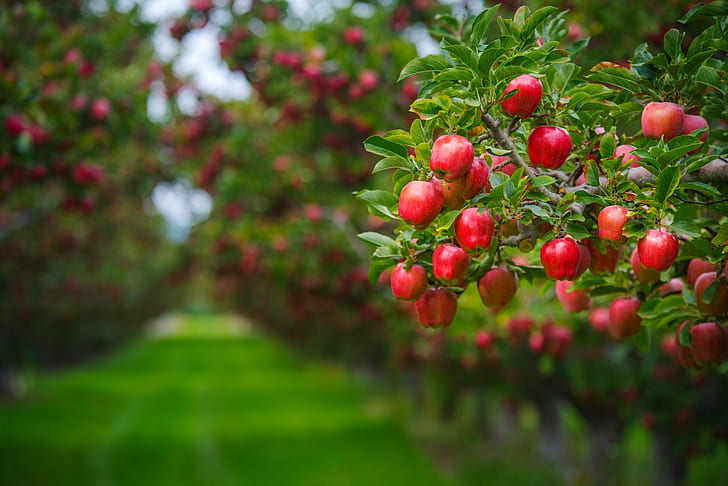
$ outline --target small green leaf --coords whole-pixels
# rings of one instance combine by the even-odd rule
[[[380,276],[383,272],[396,264],[396,260],[392,259],[373,259],[370,265],[369,269],[368,278],[370,283],[376,284]]]
[[[410,134],[416,146],[420,144],[429,141],[425,133],[424,129],[422,125],[422,121],[418,119],[414,119],[410,127]]]
[[[382,190],[362,190],[355,194],[357,198],[365,202],[390,207],[396,205],[399,199],[396,195],[390,192]]]
[[[486,32],[489,25],[499,9],[500,5],[497,4],[492,7],[483,11],[473,20],[470,41],[473,44],[480,44]]]
[[[693,223],[688,221],[676,221],[668,226],[672,229],[677,233],[696,238],[702,237],[701,228]]]
[[[634,94],[643,92],[643,90],[638,77],[627,69],[622,67],[618,68],[609,67],[601,69],[588,76],[590,80],[609,84],[623,88]]]
[[[419,99],[411,104],[410,111],[411,111],[419,115],[423,119],[428,120],[434,118],[440,114],[444,109],[442,105],[431,99]]]
[[[612,157],[614,155],[616,148],[616,143],[615,138],[613,133],[607,132],[601,137],[599,150],[602,158]]]
[[[679,343],[683,346],[689,347],[691,344],[691,336],[690,332],[691,326],[685,324],[680,330],[679,338]]]
[[[460,210],[455,210],[447,212],[438,218],[437,225],[436,224],[437,231],[444,231],[449,229],[453,224],[455,220],[461,212]]]
[[[531,188],[541,187],[550,185],[556,182],[556,179],[550,176],[542,175],[543,176],[538,176],[529,182]]]
[[[681,44],[684,37],[677,29],[673,28],[668,31],[664,36],[663,40],[664,46],[664,51],[669,55],[674,63],[682,54]]]
[[[530,204],[528,205],[524,205],[522,208],[531,212],[536,216],[544,219],[548,219],[551,217],[550,215],[546,210],[539,206]]]

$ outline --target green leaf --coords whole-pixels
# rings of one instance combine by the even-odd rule
[[[410,127],[410,134],[416,146],[420,144],[428,141],[425,131],[422,125],[422,121],[418,119],[414,119]]]
[[[380,276],[383,272],[396,264],[396,260],[392,259],[373,259],[370,265],[369,269],[368,278],[370,283],[376,284]]]
[[[471,81],[474,76],[473,72],[469,70],[463,69],[453,68],[455,69],[449,69],[438,74],[433,78],[437,81]]]
[[[449,45],[443,46],[443,50],[447,51],[455,60],[468,67],[477,73],[478,69],[478,59],[474,51],[465,46],[459,45]]]
[[[394,156],[399,156],[406,158],[408,155],[407,149],[403,146],[379,136],[371,136],[365,140],[364,145],[366,150],[371,153],[385,157]]]
[[[434,118],[440,114],[444,109],[442,105],[433,100],[429,99],[419,99],[412,103],[410,110],[411,111],[419,115],[423,119],[428,120]]]
[[[558,8],[553,6],[546,6],[537,10],[530,15],[523,26],[521,33],[521,38],[526,39],[530,35],[551,15],[558,11]]]
[[[399,199],[396,195],[390,192],[382,190],[362,190],[355,194],[357,198],[365,202],[389,207],[396,205]]]
[[[599,286],[592,289],[589,293],[589,297],[596,297],[615,294],[619,294],[624,293],[624,288],[608,285],[602,285],[604,286]]]
[[[677,233],[683,234],[694,238],[698,238],[702,236],[701,228],[695,224],[689,221],[676,221],[668,226],[672,229]]]
[[[529,182],[531,188],[541,187],[550,185],[556,182],[556,179],[550,176],[542,175],[543,176],[538,176]]]
[[[567,233],[577,240],[588,238],[592,236],[589,230],[585,226],[578,224],[570,223],[568,226]]]
[[[604,68],[588,76],[588,78],[592,81],[600,82],[624,88],[634,94],[643,92],[643,90],[638,77],[625,68],[611,68]]]
[[[380,160],[375,166],[372,171],[372,173],[376,173],[392,169],[397,169],[410,170],[410,165],[408,161],[404,158],[399,156],[391,156]]]
[[[681,44],[684,37],[678,30],[673,28],[668,31],[664,36],[663,43],[664,41],[664,51],[669,55],[673,62],[674,62],[681,56],[682,52]]]
[[[394,246],[396,245],[395,241],[391,238],[385,235],[375,232],[365,232],[357,235],[357,238],[364,242],[369,243],[375,246]]]
[[[487,47],[481,54],[479,59],[478,68],[481,75],[486,77],[486,78],[490,77],[490,71],[493,66],[496,62],[501,57],[508,51],[504,48],[492,47]]]
[[[709,285],[705,290],[701,298],[702,303],[706,304],[710,304],[713,300],[718,289],[721,284],[719,281],[715,281]]]
[[[414,141],[410,134],[404,130],[398,129],[387,132],[383,137],[387,140],[391,141],[403,146],[414,147],[415,145]]]
[[[683,16],[679,21],[681,23],[687,23],[696,20],[702,19],[728,16],[728,2],[722,1],[717,1],[712,3],[702,4],[702,3],[694,7]]]
[[[434,72],[441,71],[450,66],[449,61],[442,56],[438,55],[429,55],[424,57],[411,60],[402,70],[397,81],[401,81],[403,79],[412,75],[428,72]]]
[[[680,184],[680,189],[684,190],[688,190],[695,191],[708,196],[718,198],[722,197],[722,193],[718,189],[711,185],[706,183],[698,182],[684,182]]]
[[[492,7],[481,12],[473,21],[471,34],[469,39],[472,44],[480,44],[486,32],[488,27],[498,10],[500,5],[497,4]]]
[[[544,219],[548,219],[551,217],[550,215],[546,210],[539,206],[530,204],[528,205],[524,205],[522,208],[531,212],[536,216]]]
[[[422,161],[429,162],[431,155],[431,148],[429,142],[425,142],[418,144],[415,150],[416,155],[417,159]]]
[[[683,346],[689,347],[691,344],[691,336],[690,332],[691,326],[685,324],[680,330],[679,338],[679,343]]]
[[[602,158],[612,157],[614,155],[616,148],[616,143],[615,138],[613,133],[607,131],[601,138],[599,151]]]
[[[449,211],[444,214],[438,219],[436,227],[438,231],[443,231],[448,229],[452,226],[454,222],[457,217],[461,212],[460,210],[452,210],[454,211]]]
[[[707,59],[711,58],[716,51],[715,49],[710,49],[705,51],[695,54],[689,57],[680,67],[679,72],[686,76],[691,76],[699,68],[700,68]]]
[[[664,204],[667,200],[674,192],[678,186],[680,181],[681,175],[680,168],[672,166],[670,167],[666,167],[658,177],[655,198],[659,203]]]
[[[715,237],[710,241],[714,245],[724,245],[727,240],[728,242],[728,224],[722,224],[719,228],[717,233]]]

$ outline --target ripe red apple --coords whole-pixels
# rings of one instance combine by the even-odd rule
[[[658,230],[648,230],[646,236],[638,241],[638,247],[639,259],[643,266],[647,268],[651,268],[660,271],[664,271],[671,267],[677,257],[679,248],[678,239],[674,234]]]
[[[680,365],[687,368],[699,369],[702,367],[695,361],[690,347],[682,345],[680,342],[680,335],[684,326],[688,325],[688,321],[684,321],[678,328],[675,334],[674,338],[677,360]]]
[[[659,139],[663,136],[667,141],[681,134],[682,134],[685,116],[683,109],[677,104],[669,102],[650,102],[644,108],[641,117],[641,123],[644,136],[650,138]]]
[[[697,279],[701,274],[711,272],[718,272],[719,265],[713,264],[706,260],[695,258],[697,259],[691,259],[688,265],[687,270],[686,279],[689,286],[693,287]]]
[[[543,332],[545,338],[544,349],[545,351],[556,359],[561,359],[565,356],[572,338],[572,334],[570,329],[566,327],[558,325],[550,325],[544,329]]]
[[[427,278],[425,269],[419,264],[411,264],[408,269],[404,263],[399,262],[392,271],[390,277],[390,283],[392,291],[395,297],[401,300],[415,301],[421,297],[427,287]]]
[[[483,159],[478,158],[474,158],[471,166],[464,175],[451,181],[442,181],[442,186],[445,199],[445,206],[449,209],[458,209],[462,207],[464,203],[482,192],[488,192],[490,188],[489,178],[490,174],[490,169]]]
[[[574,281],[579,278],[586,270],[590,268],[591,264],[591,255],[590,251],[587,246],[580,243],[578,243],[580,254],[580,258],[576,273],[573,278]]]
[[[90,111],[92,118],[98,121],[102,121],[108,118],[111,111],[111,104],[109,100],[105,98],[99,98],[94,100],[91,106]]]
[[[415,306],[420,323],[426,327],[448,327],[452,322],[457,310],[457,296],[445,288],[431,288],[426,290],[420,298],[415,302]]]
[[[512,163],[505,163],[510,160],[508,156],[497,156],[486,152],[485,154],[489,157],[491,162],[490,165],[491,168],[499,166],[504,163],[506,164],[494,171],[501,172],[511,177],[516,170],[516,166]]]
[[[619,242],[623,240],[623,229],[627,221],[627,208],[617,205],[613,205],[605,207],[601,210],[598,216],[598,221],[599,237],[603,240],[609,240],[615,242]]]
[[[344,40],[348,43],[352,45],[360,44],[364,38],[364,31],[361,27],[357,26],[353,26],[346,29],[343,34]]]
[[[479,254],[490,249],[495,227],[495,221],[488,210],[481,210],[477,208],[468,208],[461,213],[455,220],[454,225],[454,230],[456,239],[461,248],[472,253]]]
[[[488,349],[492,344],[494,340],[494,333],[484,330],[480,329],[476,331],[474,340],[477,347],[481,349]]]
[[[555,289],[557,297],[567,312],[577,312],[589,309],[591,305],[591,300],[586,289],[570,290],[573,285],[573,281],[564,280],[556,281]]]
[[[5,120],[5,129],[8,135],[12,137],[17,137],[24,131],[26,126],[25,121],[22,115],[18,114],[10,114]]]
[[[506,327],[511,341],[516,343],[519,342],[527,336],[530,330],[535,324],[532,318],[528,316],[513,316],[507,323]]]
[[[630,260],[633,272],[639,281],[647,284],[657,282],[660,278],[660,271],[653,269],[644,267],[641,262],[639,256],[638,249],[635,247]]]
[[[466,277],[470,267],[470,256],[461,248],[452,244],[446,243],[437,247],[434,251],[432,257],[433,273],[435,278],[441,281],[447,285],[460,285]]]
[[[691,340],[690,350],[696,363],[701,366],[710,366],[720,364],[728,358],[728,332],[725,327],[713,322],[707,322],[694,325],[690,330]]]
[[[457,135],[442,135],[434,142],[431,154],[430,163],[430,168],[434,171],[436,175],[449,181],[456,179],[465,174],[472,165],[474,156],[474,149],[472,144],[467,138]]]
[[[514,297],[518,289],[518,276],[514,273],[503,267],[494,267],[483,275],[478,282],[478,292],[483,303],[486,307],[499,309],[507,305]]]
[[[588,320],[593,329],[597,330],[596,331],[605,333],[608,332],[610,324],[609,317],[609,309],[602,307],[595,307],[589,311]]]
[[[711,301],[707,303],[702,300],[705,292],[718,278],[716,272],[708,272],[700,275],[695,282],[695,297],[697,309],[702,313],[715,316],[725,314],[728,310],[728,285],[724,281],[720,281]]]
[[[589,268],[593,274],[606,273],[614,273],[617,265],[621,257],[622,251],[622,247],[616,248],[608,244],[601,243],[599,246],[593,239],[587,239],[580,242],[589,250],[591,258]],[[604,248],[604,252],[600,251],[600,247]]]
[[[673,278],[664,284],[660,286],[658,290],[661,296],[664,296],[668,294],[677,293],[682,293],[683,289],[684,289],[684,285],[683,281],[678,278]]]
[[[540,252],[540,259],[548,278],[560,280],[573,280],[578,273],[579,265],[581,258],[581,250],[575,240],[570,237],[565,237],[552,240],[543,245]]]
[[[521,118],[527,118],[531,116],[540,102],[543,94],[543,87],[540,80],[528,74],[524,74],[512,80],[507,87],[504,96],[515,90],[519,90],[514,95],[502,101],[501,104],[502,109],[511,116],[517,116]]]
[[[630,167],[639,167],[640,165],[638,162],[642,160],[641,158],[631,152],[638,147],[628,144],[624,144],[616,147],[614,156],[618,158],[622,157],[623,163],[630,162]]]
[[[619,298],[614,300],[611,304],[609,309],[610,333],[614,336],[620,338],[628,337],[637,334],[641,326],[641,318],[638,314],[641,306],[641,301],[635,297],[629,298]]]
[[[533,130],[529,136],[527,146],[528,155],[532,165],[542,167],[548,169],[559,169],[570,155],[572,142],[569,134],[565,129],[555,126],[538,126]]]
[[[701,116],[697,115],[691,115],[687,114],[686,113],[681,135],[685,135],[690,134],[695,131],[704,128],[709,128],[707,120]],[[699,139],[704,142],[708,138],[709,131],[706,131]],[[700,149],[699,147],[689,152],[689,154],[697,153]]]
[[[440,212],[444,203],[444,196],[439,181],[433,180],[431,181],[411,181],[401,190],[398,210],[400,215],[404,221],[420,229],[427,227],[436,217]]]

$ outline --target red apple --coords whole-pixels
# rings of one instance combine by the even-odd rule
[[[591,309],[588,315],[588,319],[590,324],[595,331],[606,333],[610,327],[609,320],[609,309],[602,307],[596,307]]]
[[[400,262],[395,267],[392,271],[390,277],[390,283],[392,291],[395,297],[401,300],[415,301],[421,297],[427,287],[427,278],[425,269],[421,265],[413,264],[407,268],[405,264]]]
[[[508,321],[506,326],[509,334],[510,339],[514,342],[519,342],[527,336],[530,330],[534,325],[533,319],[528,316],[514,316]]]
[[[512,163],[507,163],[510,160],[508,156],[497,156],[486,152],[485,155],[490,158],[491,163],[490,164],[491,169],[492,167],[502,166],[495,170],[497,172],[501,172],[511,177],[516,170],[516,166]],[[504,165],[500,165],[505,163]]]
[[[364,38],[364,31],[361,27],[357,26],[353,26],[346,29],[343,34],[344,40],[348,43],[352,45],[360,44]]]
[[[111,104],[108,99],[104,98],[99,98],[94,100],[91,106],[90,110],[92,118],[98,121],[102,121],[108,118],[111,111]]]
[[[678,363],[684,367],[689,368],[698,369],[702,367],[695,361],[690,347],[682,345],[680,342],[680,335],[684,326],[688,325],[687,321],[681,324],[676,331],[674,339],[677,359]]]
[[[621,257],[622,251],[622,247],[616,248],[608,244],[598,243],[591,239],[582,240],[582,245],[588,248],[591,258],[589,268],[593,274],[606,273],[614,273],[617,265]],[[604,252],[601,251],[600,247],[604,248]]]
[[[715,292],[711,300],[707,303],[703,301],[704,294],[708,287],[718,280],[717,272],[708,272],[700,275],[695,282],[695,297],[697,309],[702,313],[715,316],[725,314],[728,310],[728,284],[723,280],[719,281]]]
[[[682,107],[674,103],[668,102],[650,102],[644,108],[641,117],[641,123],[644,136],[650,138],[659,139],[663,136],[667,141],[681,134],[682,134],[685,117]]]
[[[691,340],[690,350],[696,363],[701,366],[708,366],[720,364],[728,358],[728,333],[724,327],[714,322],[707,322],[694,325],[690,330]]]
[[[586,270],[590,268],[591,264],[591,255],[590,251],[588,247],[580,243],[578,243],[580,254],[580,258],[576,273],[573,278],[574,281],[579,278]]]
[[[572,338],[572,334],[569,328],[562,326],[554,325],[544,329],[545,338],[545,351],[551,355],[556,359],[561,359],[565,356]]]
[[[514,95],[502,101],[501,104],[502,109],[511,116],[517,116],[521,118],[527,118],[531,116],[540,102],[543,94],[543,87],[540,80],[530,75],[524,74],[512,80],[507,87],[504,96],[515,90],[518,90]]]
[[[677,257],[679,246],[677,237],[674,234],[663,231],[655,230],[648,230],[646,236],[638,241],[638,247],[639,259],[643,266],[647,268],[651,268],[661,272],[666,270],[671,267]]]
[[[477,347],[481,349],[486,349],[490,347],[494,341],[494,337],[493,333],[485,330],[480,329],[476,331],[474,340]]]
[[[478,292],[483,303],[486,307],[499,309],[507,305],[514,297],[518,289],[518,276],[514,273],[503,267],[494,267],[483,275],[478,282]]]
[[[599,237],[603,240],[609,240],[615,242],[623,241],[623,229],[627,221],[627,208],[617,205],[612,205],[606,207],[601,210],[598,216],[598,221]]]
[[[490,250],[495,227],[495,221],[488,210],[481,210],[477,208],[468,208],[461,213],[455,220],[454,225],[454,230],[456,239],[461,248],[469,252],[477,254]]]
[[[630,162],[630,167],[640,167],[639,161],[643,160],[636,155],[631,152],[637,148],[635,146],[627,144],[623,144],[616,147],[615,152],[615,157],[621,157],[624,163]]]
[[[528,155],[532,165],[542,167],[548,169],[559,169],[570,155],[572,142],[569,134],[564,128],[553,126],[538,126],[533,130],[529,136],[527,146]]]
[[[460,285],[465,278],[469,270],[471,260],[467,253],[461,248],[452,244],[446,243],[437,247],[434,251],[432,257],[433,273],[435,278],[441,281],[447,285]]]
[[[457,135],[442,135],[434,143],[432,150],[430,161],[430,168],[434,171],[436,175],[449,181],[456,179],[465,174],[472,165],[474,154],[474,149],[472,144],[467,138]]]
[[[445,206],[449,209],[458,209],[462,207],[466,201],[471,199],[483,191],[488,192],[490,188],[489,178],[490,174],[490,169],[486,163],[481,158],[474,158],[470,169],[462,176],[451,181],[442,181],[442,186],[445,199]]]
[[[664,296],[668,294],[673,294],[682,293],[684,286],[683,281],[678,278],[673,278],[664,284],[660,286],[658,290],[661,296]]]
[[[578,273],[579,265],[581,258],[581,251],[578,244],[570,237],[565,237],[552,240],[544,244],[541,249],[540,254],[541,262],[548,278],[560,280],[573,280]]]
[[[641,326],[641,318],[638,314],[642,302],[636,297],[630,298],[619,298],[614,300],[611,304],[609,309],[610,333],[614,336],[620,338],[628,337],[637,334]]]
[[[426,290],[420,298],[415,302],[415,306],[420,323],[426,327],[448,327],[452,322],[457,310],[457,296],[445,288],[431,288]]]
[[[695,258],[697,259],[691,259],[688,265],[686,279],[689,286],[693,287],[697,279],[701,274],[711,272],[718,272],[719,265],[713,264],[706,260]]]
[[[26,125],[25,121],[22,115],[16,114],[10,114],[5,120],[5,129],[8,135],[12,137],[16,137],[20,135],[25,129]]]
[[[707,120],[701,116],[697,115],[691,115],[687,114],[686,113],[681,135],[685,135],[690,134],[695,131],[704,128],[709,128]],[[699,139],[704,142],[707,138],[709,133],[707,130]],[[689,154],[697,153],[700,149],[699,147],[689,152]]]
[[[436,217],[440,212],[444,203],[444,196],[439,181],[433,180],[431,181],[411,181],[401,190],[398,210],[400,215],[404,221],[420,229],[427,227]]]
[[[555,288],[557,297],[560,302],[567,311],[573,313],[589,309],[591,304],[591,300],[586,289],[569,290],[573,285],[573,281],[561,280],[556,282]]]
[[[639,256],[638,249],[635,247],[630,260],[633,272],[639,281],[647,284],[659,281],[660,277],[660,272],[654,269],[644,267],[641,263]]]

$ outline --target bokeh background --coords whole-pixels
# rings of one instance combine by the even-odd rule
[[[473,292],[462,295],[457,319],[448,333],[424,331],[416,324],[410,305],[392,300],[385,275],[377,284],[368,280],[369,249],[355,234],[389,229],[351,193],[383,183],[361,142],[370,135],[409,125],[418,89],[414,79],[396,82],[400,70],[412,58],[438,51],[437,34],[442,17],[475,14],[491,3],[460,1],[238,0],[0,1],[0,326],[0,484],[202,484],[300,485],[449,484],[721,484],[728,474],[726,383],[721,370],[685,371],[658,344],[645,351],[608,339],[586,313],[567,314],[551,296],[527,289],[501,314],[488,313]],[[565,9],[570,41],[591,40],[578,63],[586,70],[601,61],[625,63],[639,44],[657,45],[694,2],[610,1],[547,2]],[[535,350],[531,341],[553,326],[569,329],[572,347]],[[500,14],[509,17],[521,3],[505,1]]]

